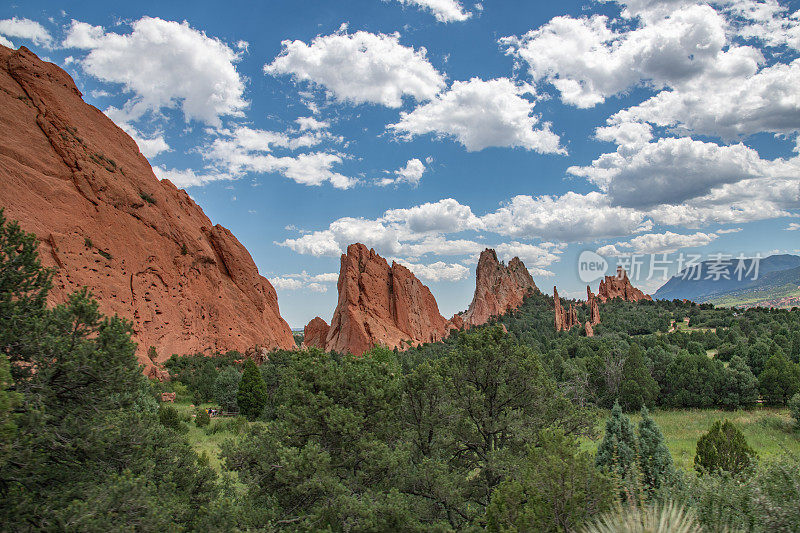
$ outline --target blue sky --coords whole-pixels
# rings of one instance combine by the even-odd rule
[[[669,253],[676,269],[678,255],[798,253],[800,190],[800,5],[796,2],[729,0],[709,4],[687,0],[631,0],[627,2],[459,2],[455,0],[373,0],[338,2],[28,2],[0,6],[0,44],[28,47],[69,71],[89,101],[134,136],[158,175],[186,188],[214,222],[231,228],[278,290],[281,312],[292,327],[301,327],[317,314],[329,321],[335,305],[339,255],[349,242],[362,241],[385,257],[407,264],[433,290],[444,316],[465,309],[471,300],[477,256],[484,247],[495,247],[503,260],[519,254],[545,292],[557,283],[562,294],[581,296],[585,285],[578,279],[577,256],[584,250],[600,251],[613,264],[634,254]],[[663,282],[643,279],[638,284],[651,292]]]

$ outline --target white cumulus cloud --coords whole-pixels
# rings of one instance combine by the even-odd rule
[[[549,122],[540,123],[539,117],[533,115],[534,103],[522,96],[533,92],[533,87],[526,85],[517,85],[508,78],[485,80],[473,78],[468,81],[456,81],[449,90],[439,95],[431,102],[421,105],[409,113],[401,113],[400,122],[387,126],[401,136],[409,139],[418,135],[434,134],[440,137],[452,137],[469,151],[477,151],[490,147],[518,147],[543,153],[567,153],[561,146],[559,136],[551,131]]]
[[[569,242],[591,240],[607,237],[628,235],[650,229],[653,223],[641,211],[611,205],[607,196],[598,192],[581,194],[570,191],[560,196],[551,196],[547,195],[535,197],[524,195],[515,196],[496,211],[485,215],[481,219],[487,229],[502,235],[515,237],[553,239]]]
[[[13,18],[0,20],[0,35],[28,40],[37,45],[43,46],[48,48],[52,46],[52,36],[40,23],[26,18],[13,17]],[[10,47],[13,47],[12,43],[7,39],[0,38],[0,44]]]
[[[213,181],[228,180],[235,178],[229,174],[212,172],[206,173],[197,173],[191,169],[169,169],[162,166],[154,166],[152,168],[155,175],[160,179],[167,179],[179,188],[183,188],[195,186],[202,186]]]
[[[677,205],[687,200],[707,195],[716,187],[754,178],[792,178],[800,174],[800,158],[769,160],[761,159],[757,151],[742,144],[725,146],[686,138],[662,138],[654,142],[632,146],[620,146],[616,152],[601,155],[590,166],[582,167],[573,166],[568,169],[569,174],[586,178],[606,191],[614,204],[631,207],[645,208],[665,204]]]
[[[434,282],[452,282],[459,281],[466,278],[470,274],[470,269],[458,263],[446,263],[439,261],[431,264],[427,264],[414,263],[399,259],[398,263],[402,264],[408,268],[412,273],[423,281]]]
[[[519,257],[530,271],[531,268],[541,269],[554,263],[560,261],[560,256],[564,251],[566,247],[564,244],[557,244],[550,242],[546,242],[535,244],[525,243],[521,243],[516,241],[501,243],[494,248],[501,260],[508,261],[514,257]]]
[[[271,284],[278,290],[294,291],[295,290],[305,290],[320,293],[325,293],[331,283],[336,283],[338,279],[338,273],[308,274],[305,270],[304,272],[293,274],[287,274],[268,278]]]
[[[416,6],[432,13],[439,22],[452,22],[465,21],[471,17],[472,13],[464,10],[462,4],[457,0],[398,0],[401,4]]]
[[[219,136],[203,150],[202,155],[216,167],[234,175],[242,175],[248,173],[278,173],[302,185],[318,186],[328,182],[339,189],[348,189],[356,184],[358,180],[343,175],[333,169],[335,165],[341,164],[346,156],[337,152],[311,152],[288,155],[277,155],[271,152],[276,148],[292,150],[314,147],[328,137],[325,132],[307,132],[300,135],[290,135],[286,133],[255,129],[244,126],[238,126],[230,130],[219,130]]]
[[[608,17],[600,15],[578,18],[566,16],[556,17],[543,26],[520,37],[507,37],[500,40],[509,53],[527,63],[530,75],[536,81],[547,80],[559,91],[564,102],[583,108],[592,107],[632,87],[645,84],[655,88],[680,86],[701,77],[708,83],[719,82],[742,73],[753,73],[763,56],[750,46],[728,46],[726,31],[728,24],[724,16],[708,5],[689,5],[671,11],[669,18],[656,18],[630,30],[617,31]]]
[[[78,62],[86,73],[102,81],[121,84],[124,91],[133,94],[125,110],[133,117],[141,116],[146,111],[156,112],[161,109],[180,107],[187,121],[194,119],[215,126],[221,125],[221,116],[241,116],[247,104],[243,97],[244,81],[235,67],[240,55],[222,41],[193,28],[186,22],[181,23],[145,16],[131,24],[131,32],[127,34],[108,32],[101,26],[94,26],[74,20],[64,41],[64,47],[85,49],[89,52]]]
[[[270,64],[265,65],[264,72],[271,75],[291,75],[296,81],[306,81],[324,87],[339,101],[358,104],[371,103],[397,108],[403,104],[403,96],[410,96],[420,101],[432,99],[445,85],[445,78],[429,62],[424,48],[416,49],[399,44],[399,34],[375,34],[363,31],[347,34],[344,27],[339,32],[325,36],[318,36],[309,44],[299,40],[282,42],[283,50]]]
[[[724,139],[733,139],[761,132],[792,134],[800,132],[800,93],[797,89],[800,84],[800,58],[787,64],[777,63],[752,74],[718,83],[700,83],[677,90],[663,91],[641,103],[619,112],[608,119],[610,127],[636,127],[627,123],[650,123],[684,133],[718,136]]]
[[[456,199],[448,198],[434,202],[430,202],[408,208],[403,208],[387,210],[384,215],[383,220],[393,223],[401,224],[408,232],[421,234],[426,233],[450,233],[473,229],[480,229],[482,225],[481,221],[473,213],[470,207],[459,203]]]
[[[407,183],[413,186],[418,185],[426,169],[424,164],[419,158],[414,158],[407,161],[406,165],[398,169],[394,172],[395,178],[384,178],[379,181],[379,185],[383,186],[402,183]]]
[[[671,253],[683,248],[701,247],[710,243],[718,237],[716,234],[699,232],[692,234],[679,234],[669,231],[662,233],[654,233],[639,235],[627,241],[619,242],[614,245],[606,245],[597,250],[599,254],[615,256],[633,253],[644,254],[650,254]]]

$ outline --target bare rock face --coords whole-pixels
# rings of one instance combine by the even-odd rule
[[[161,373],[156,365],[173,355],[211,350],[246,350],[252,346],[292,348],[294,344],[289,326],[280,316],[275,288],[261,275],[248,252],[226,228],[215,226],[187,194],[166,180],[160,182],[133,140],[97,109],[84,103],[71,77],[57,66],[42,61],[24,47],[16,51],[0,46],[0,202],[9,218],[18,220],[23,228],[39,236],[42,263],[57,268],[49,304],[64,302],[68,294],[82,286],[89,286],[105,314],[117,314],[132,321],[139,357],[149,376]],[[153,360],[146,355],[150,345],[157,349]]]
[[[464,325],[468,327],[481,325],[487,323],[491,317],[502,315],[519,307],[522,303],[524,297],[538,290],[529,272],[522,262],[518,257],[514,257],[507,266],[498,261],[495,249],[485,249],[480,256],[476,271],[476,287],[473,299],[468,309],[462,316]]]
[[[580,325],[577,316],[577,312],[574,305],[571,302],[569,310],[566,316],[565,325],[565,330],[570,330],[574,327]]]
[[[626,272],[622,267],[618,267],[616,276],[606,276],[605,279],[600,281],[598,293],[598,297],[602,303],[615,298],[622,298],[624,301],[635,302],[642,300],[652,301],[651,297],[640,290],[632,286]]]
[[[600,323],[600,318],[599,305],[597,299],[587,284],[587,304],[589,315],[589,321],[592,326]]]
[[[561,298],[558,297],[558,289],[554,285],[553,290],[553,304],[555,305],[556,313],[556,331],[569,331],[570,326],[569,325],[570,316],[568,311],[564,311],[564,308],[561,304]]]
[[[565,329],[565,314],[557,291],[557,287],[554,285],[554,294],[555,320],[555,329],[557,332]]]
[[[375,345],[404,348],[426,342],[436,342],[447,336],[452,324],[440,315],[436,301],[428,288],[423,284],[405,267],[393,262],[391,266],[373,250],[368,249],[362,243],[349,245],[346,254],[342,255],[338,285],[339,298],[325,343],[325,350],[361,355]]]
[[[577,316],[577,311],[574,304],[570,304],[569,310],[564,310],[557,291],[557,287],[554,287],[555,326],[556,331],[569,331],[574,327],[580,325]]]
[[[306,348],[317,348],[325,350],[325,344],[329,329],[329,325],[321,317],[315,317],[304,327],[304,338],[302,346]]]
[[[450,329],[454,329],[463,330],[465,326],[463,317],[459,314],[455,314],[450,320]]]
[[[585,333],[587,337],[593,337],[594,333],[593,328],[590,321],[586,321],[585,326]]]

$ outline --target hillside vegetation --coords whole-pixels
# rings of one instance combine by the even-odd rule
[[[100,314],[88,291],[76,292],[66,304],[49,310],[45,305],[51,275],[38,264],[35,238],[0,218],[0,498],[0,521],[7,530],[332,531],[571,531],[592,526],[601,516],[611,524],[633,514],[669,510],[695,518],[707,530],[795,531],[800,525],[800,461],[795,454],[799,434],[787,411],[800,418],[800,312],[758,309],[741,312],[676,302],[606,303],[594,338],[553,331],[553,300],[536,293],[518,311],[492,324],[452,334],[447,340],[403,351],[374,348],[360,357],[314,350],[275,350],[260,367],[237,353],[175,356],[166,364],[171,380],[148,382],[137,365],[128,322]],[[671,322],[689,316],[690,330],[669,333]],[[207,418],[204,406],[243,415]],[[163,392],[175,393],[177,404],[157,403]]]

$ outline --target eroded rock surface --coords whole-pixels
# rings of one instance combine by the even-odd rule
[[[329,329],[329,325],[321,317],[315,317],[304,327],[304,337],[302,346],[306,348],[317,348],[325,350],[325,344]]]
[[[360,355],[375,345],[404,348],[426,342],[436,342],[446,337],[453,324],[440,315],[438,306],[430,290],[405,267],[393,262],[391,267],[384,258],[362,244],[357,243],[348,246],[347,253],[342,255],[340,273],[337,286],[339,297],[325,343],[325,350]]]
[[[606,276],[600,283],[597,297],[603,302],[617,298],[623,299],[624,301],[635,302],[642,300],[653,300],[650,296],[644,293],[640,290],[632,286],[626,272],[622,267],[618,267],[616,276]]]
[[[84,102],[70,75],[55,65],[42,61],[24,47],[16,51],[0,46],[0,202],[9,218],[18,220],[23,228],[39,236],[42,263],[57,268],[49,304],[64,302],[68,294],[82,286],[89,286],[105,314],[117,314],[132,321],[139,358],[149,375],[159,376],[158,364],[172,355],[212,350],[246,350],[253,346],[291,348],[295,345],[288,325],[280,316],[276,292],[269,282],[260,275],[249,253],[227,229],[213,224],[184,190],[180,190],[167,180],[159,181],[134,141],[100,111]],[[154,361],[147,357],[149,346],[157,348]]]
[[[476,287],[473,299],[468,309],[462,316],[465,327],[477,326],[487,323],[491,317],[503,315],[511,310],[517,309],[522,303],[524,297],[538,290],[529,272],[523,263],[518,257],[514,257],[507,266],[498,260],[495,250],[486,248],[480,255],[476,271]]]

